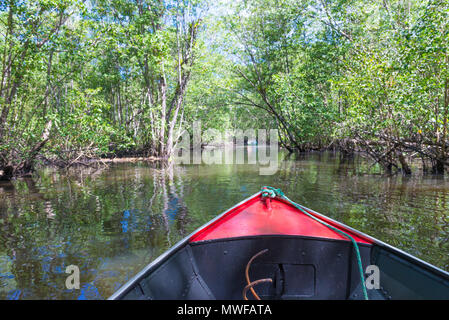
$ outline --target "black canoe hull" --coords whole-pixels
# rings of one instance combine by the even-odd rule
[[[272,283],[262,283],[253,287],[261,299],[340,299],[363,299],[360,276],[352,244],[348,241],[302,236],[270,235],[251,236],[190,242],[191,234],[146,267],[113,295],[109,299],[128,299],[137,300],[160,299],[169,300],[210,299],[243,300],[243,288],[247,285],[245,270],[251,257],[262,250],[269,249],[266,253],[255,259],[250,268],[249,274],[252,281],[264,278],[272,278]],[[377,266],[379,271],[379,287],[367,290],[369,299],[377,300],[392,299],[449,299],[449,273],[435,267],[404,252],[346,226],[339,224],[373,242],[369,244],[361,243],[359,247],[364,271],[370,265]],[[225,213],[215,219],[198,230],[202,229],[225,214]],[[255,299],[249,292],[248,299]]]

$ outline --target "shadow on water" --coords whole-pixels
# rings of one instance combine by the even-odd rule
[[[36,178],[0,184],[0,299],[105,299],[142,268],[179,240],[218,214],[259,190],[262,185],[279,186],[291,199],[400,248],[444,269],[449,270],[449,216],[448,211],[449,181],[443,177],[419,175],[408,177],[398,176],[386,177],[372,164],[358,157],[345,158],[333,153],[317,153],[290,155],[280,153],[279,171],[272,175],[259,175],[259,166],[249,164],[160,166],[148,163],[116,164],[102,170],[58,172],[47,169],[41,170]],[[81,289],[65,289],[65,282],[68,275],[65,270],[68,265],[77,265],[80,270]]]

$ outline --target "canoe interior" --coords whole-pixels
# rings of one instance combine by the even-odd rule
[[[364,272],[369,265],[376,265],[380,272],[380,287],[368,290],[368,299],[449,299],[449,274],[399,250],[306,208],[307,215],[283,200],[262,198],[259,192],[230,209],[186,238],[145,268],[110,298],[113,299],[206,299],[243,300],[243,288],[247,285],[245,270],[251,258],[264,249],[268,251],[254,259],[249,268],[250,281],[270,278],[272,282],[259,283],[254,288],[260,299],[363,299],[361,282],[353,245],[346,237],[310,217],[316,217],[351,236],[358,243]],[[248,299],[255,299],[248,291]]]
[[[300,236],[266,235],[263,236],[251,236],[191,242],[186,242],[161,261],[153,265],[131,285],[116,298],[121,299],[167,299],[199,300],[208,299],[243,300],[242,292],[247,283],[245,277],[245,269],[251,257],[262,250],[269,250],[254,260],[249,269],[250,281],[271,277],[274,282],[257,284],[254,288],[261,299],[363,299],[357,265],[351,242],[344,240],[328,239]],[[416,263],[409,257],[376,245],[360,243],[359,247],[364,269],[371,264],[379,266],[381,288],[368,290],[368,298],[377,300],[390,299],[449,299],[449,279]],[[250,300],[254,299],[249,290],[247,295]]]

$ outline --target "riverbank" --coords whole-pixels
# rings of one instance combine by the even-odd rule
[[[447,170],[435,170],[436,163],[424,158],[419,152],[394,152],[394,157],[388,153],[375,153],[372,149],[380,143],[376,142],[366,142],[366,146],[371,146],[370,152],[362,146],[360,141],[353,139],[343,139],[324,146],[312,146],[311,144],[307,150],[291,152],[283,147],[278,148],[282,153],[288,157],[292,155],[304,155],[316,153],[330,152],[337,154],[344,160],[360,156],[366,158],[371,167],[379,166],[381,171],[389,175],[401,174],[402,175],[408,175],[420,173],[436,175],[444,175]],[[79,155],[73,159],[64,160],[61,158],[49,159],[41,155],[36,158],[36,166],[41,168],[46,166],[64,169],[75,167],[89,167],[102,166],[117,163],[160,162],[170,162],[171,160],[163,157],[151,156],[146,156],[142,150],[130,150],[111,153],[97,157],[93,156],[87,157]],[[20,177],[32,176],[34,169],[22,172],[19,171],[14,173],[13,167],[0,169],[0,180],[5,181]],[[200,147],[202,151],[208,151],[225,148],[224,144],[204,144]],[[257,148],[257,145],[250,145],[251,148]],[[194,150],[190,150],[192,155]]]

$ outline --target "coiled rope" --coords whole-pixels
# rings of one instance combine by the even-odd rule
[[[298,204],[292,201],[279,189],[274,188],[270,186],[263,186],[261,190],[261,197],[275,198],[277,197],[284,200],[288,202],[298,209],[303,213],[314,220],[322,224],[332,230],[342,235],[347,238],[352,242],[356,255],[362,288],[363,293],[365,300],[368,300],[368,296],[366,287],[365,282],[362,263],[359,248],[357,243],[353,237],[339,229],[334,227],[322,220],[314,216],[307,212]]]

